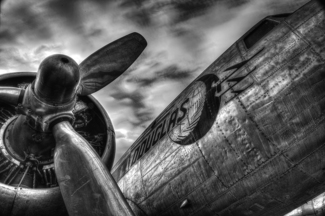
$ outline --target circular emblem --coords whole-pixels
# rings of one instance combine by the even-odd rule
[[[176,116],[178,116],[176,125],[168,134],[170,139],[174,142],[183,145],[187,145],[191,144],[200,139],[209,131],[213,124],[215,120],[219,110],[220,102],[219,98],[215,96],[216,87],[213,84],[219,80],[218,77],[212,74],[208,74],[200,78],[188,89],[186,91],[183,97],[178,100],[176,107],[178,107]]]

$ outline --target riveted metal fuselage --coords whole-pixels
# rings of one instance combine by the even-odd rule
[[[325,9],[316,1],[311,1],[286,18],[248,49],[247,37],[255,31],[250,31],[233,45],[198,77],[154,122],[133,145],[115,167],[113,173],[122,191],[137,215],[282,215],[306,202],[324,191],[325,169],[325,116]]]

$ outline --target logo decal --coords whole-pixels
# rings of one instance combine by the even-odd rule
[[[202,138],[209,130],[212,126],[217,116],[220,104],[219,97],[215,97],[216,89],[215,83],[219,80],[217,76],[212,74],[208,74],[199,79],[186,90],[182,97],[177,99],[172,107],[152,123],[150,128],[142,138],[136,148],[132,152],[132,156],[131,164],[133,164],[147,152],[161,139],[167,134],[171,141],[183,145],[189,145]]]
[[[168,134],[171,140],[176,143],[183,145],[191,144],[200,139],[207,133],[212,126],[218,113],[220,102],[219,98],[215,97],[216,87],[212,84],[218,81],[217,75],[210,74],[202,77],[195,82],[185,93],[183,97],[184,98],[179,100],[183,103],[181,106],[186,112],[175,114],[176,116],[180,116],[181,120],[178,120],[176,125]],[[185,101],[186,103],[182,102]]]

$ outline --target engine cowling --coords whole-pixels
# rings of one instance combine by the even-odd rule
[[[24,154],[16,155],[12,148],[19,140],[19,130],[12,133],[14,122],[17,121],[18,113],[21,112],[20,105],[16,106],[4,103],[0,103],[0,203],[1,215],[25,216],[38,215],[68,215],[67,211],[62,198],[55,174],[53,162],[53,154],[54,148],[49,150],[48,156],[43,158],[25,151]],[[87,140],[101,157],[104,164],[110,170],[114,162],[115,150],[115,136],[114,129],[109,117],[104,109],[93,96],[78,96],[73,110],[74,120],[72,124],[73,128]],[[35,79],[37,73],[19,72],[0,76],[0,86],[16,87],[26,89]],[[46,129],[44,134],[35,132],[29,135],[33,142],[37,143],[47,138]],[[17,137],[11,136],[8,134],[17,134]]]

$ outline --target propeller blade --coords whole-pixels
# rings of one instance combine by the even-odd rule
[[[24,94],[24,90],[19,88],[11,87],[0,87],[0,101],[6,103],[13,104],[11,105],[16,105],[22,101]]]
[[[104,165],[97,154],[84,138],[75,131],[69,122],[65,121],[56,124],[53,128],[53,134],[56,141],[56,145],[54,157],[54,162],[56,174],[62,195],[66,206],[70,216],[79,215],[77,216],[102,215],[123,215],[125,216],[134,215],[131,209],[115,181]]]
[[[88,95],[93,93],[99,90],[107,85],[121,75],[138,57],[146,47],[147,43],[143,36],[137,33],[131,33],[105,46],[91,55],[83,61],[80,65],[80,73],[81,79],[78,91],[80,95]]]

